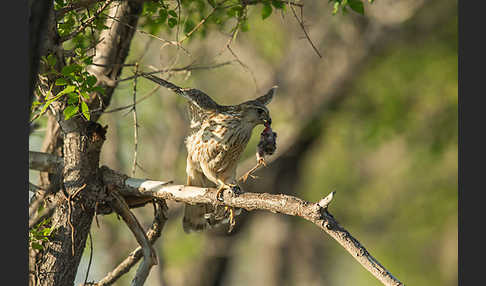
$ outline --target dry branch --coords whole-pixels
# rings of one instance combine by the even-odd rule
[[[138,247],[128,255],[128,257],[119,264],[114,270],[109,273],[102,279],[93,285],[100,286],[106,286],[111,285],[119,278],[130,270],[143,256],[143,251],[142,247]],[[154,219],[151,228],[147,232],[148,241],[152,244],[160,237],[163,228],[167,219],[167,207],[164,200],[156,200],[155,205],[154,215]]]
[[[132,286],[142,286],[147,278],[150,271],[151,267],[157,264],[157,260],[155,251],[152,246],[148,239],[148,238],[139,222],[130,210],[124,199],[118,193],[118,192],[109,185],[108,190],[112,199],[110,200],[109,204],[123,219],[134,235],[137,241],[141,245],[144,259],[138,268],[134,278],[131,283]]]
[[[139,179],[129,178],[125,180],[123,185],[118,185],[124,195],[133,195],[146,196],[191,204],[202,203],[226,205],[237,208],[243,208],[249,211],[254,210],[266,210],[275,213],[280,213],[288,215],[301,217],[313,223],[323,230],[336,240],[342,246],[366,269],[385,285],[404,285],[396,278],[367,251],[364,246],[337,222],[327,209],[322,207],[317,203],[308,202],[296,197],[287,195],[280,194],[276,195],[264,193],[245,193],[232,198],[226,194],[224,196],[224,203],[220,203],[216,197],[216,188],[203,188],[181,185],[174,185],[164,182]],[[108,180],[104,184],[111,183],[113,177]],[[119,177],[116,181],[121,182]]]
[[[396,286],[404,284],[395,277],[368,252],[364,246],[336,221],[334,217],[329,213],[327,207],[334,196],[334,192],[315,203],[306,201],[291,195],[260,193],[244,193],[237,196],[231,196],[224,192],[224,202],[220,202],[216,196],[217,190],[213,188],[205,188],[173,184],[169,182],[156,181],[144,179],[131,178],[103,166],[101,170],[104,185],[116,187],[117,191],[124,197],[139,197],[163,199],[190,204],[204,203],[203,204],[225,205],[250,211],[255,210],[262,210],[294,216],[298,216],[310,221],[337,241],[346,251],[383,284]]]

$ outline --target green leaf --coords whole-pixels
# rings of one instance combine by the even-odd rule
[[[90,92],[85,91],[81,91],[80,93],[83,98],[88,99],[90,98],[89,93]]]
[[[56,98],[56,99],[65,94],[70,93],[75,91],[76,87],[73,85],[69,85],[62,90],[62,91],[57,94],[55,98]]]
[[[277,0],[272,0],[272,6],[273,6],[278,9],[280,9],[284,8],[284,4],[285,5],[283,1]]]
[[[160,9],[159,11],[159,15],[158,22],[161,23],[165,23],[165,22],[167,19],[168,13],[166,9]]]
[[[169,10],[168,13],[170,16],[177,18],[178,17],[177,13],[173,10]]]
[[[87,120],[90,120],[90,115],[88,106],[83,100],[81,103],[81,107],[82,113]]]
[[[93,62],[93,57],[95,56],[88,56],[82,59],[82,60],[85,65],[91,65]]]
[[[69,95],[68,93],[68,105],[74,105],[78,103],[79,99],[79,98],[78,94],[74,93],[70,93]]]
[[[86,82],[90,88],[91,87],[94,86],[97,82],[97,78],[93,75],[91,75],[86,78]]]
[[[195,24],[192,20],[188,19],[185,23],[184,28],[184,33],[187,34],[192,31],[192,30],[195,26]]]
[[[105,94],[105,89],[103,87],[99,86],[95,86],[92,90],[103,95]]]
[[[55,81],[55,85],[58,86],[60,86],[68,84],[68,82],[63,78],[59,78]]]
[[[36,242],[32,242],[32,248],[39,250],[43,250],[43,246]]]
[[[333,8],[333,10],[332,15],[333,15],[337,14],[340,4],[339,2],[335,2]]]
[[[269,17],[272,13],[273,9],[272,7],[269,3],[265,3],[264,5],[263,3],[262,14],[262,19],[265,19]]]
[[[43,229],[41,233],[42,233],[43,236],[50,236],[51,232],[51,228],[46,227],[46,228]]]
[[[42,104],[42,103],[36,100],[35,99],[32,103],[32,108],[34,108]]]
[[[76,72],[78,72],[82,70],[82,67],[80,65],[76,64],[70,64],[72,65],[67,65],[62,68],[61,73],[66,76],[67,76]]]
[[[169,18],[168,21],[168,25],[171,29],[172,28],[177,25],[177,19],[175,18]]]
[[[78,113],[79,107],[80,106],[70,105],[66,107],[63,112],[64,114],[64,119],[67,120],[71,118],[71,117],[77,113]]]
[[[362,0],[348,0],[348,4],[352,10],[353,10],[358,13],[362,15],[364,15],[364,7],[362,2],[360,1]]]
[[[248,22],[246,19],[240,22],[240,28],[242,32],[247,32],[249,29]]]
[[[51,54],[50,53],[47,57],[47,61],[49,65],[49,66],[53,67],[56,63],[57,61],[56,57],[55,57]]]

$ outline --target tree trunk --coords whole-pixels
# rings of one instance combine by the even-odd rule
[[[103,185],[99,171],[99,156],[106,132],[98,123],[90,123],[81,131],[74,131],[67,133],[64,137],[64,158],[63,181],[64,189],[56,193],[53,198],[53,203],[58,205],[52,217],[52,227],[53,231],[49,242],[45,247],[43,262],[40,266],[39,273],[40,285],[73,285],[77,270],[91,225],[94,213],[97,196],[104,194]]]
[[[119,21],[108,18],[106,26],[111,27],[101,33],[103,40],[96,48],[96,56],[93,62],[104,66],[94,68],[99,84],[105,88],[105,95],[93,95],[93,100],[89,104],[91,110],[101,106],[101,111],[91,115],[91,121],[86,121],[80,117],[72,118],[67,121],[61,120],[62,114],[62,106],[54,106],[56,114],[49,113],[47,130],[41,151],[63,156],[64,166],[62,174],[53,174],[41,173],[41,186],[46,190],[55,192],[45,201],[49,204],[57,206],[51,218],[51,226],[53,230],[48,242],[44,243],[42,251],[30,249],[30,285],[73,285],[74,281],[94,215],[96,202],[104,196],[105,192],[99,169],[99,164],[101,148],[105,139],[106,129],[95,123],[108,105],[117,85],[115,80],[121,72],[122,66],[128,54],[130,46],[142,8],[142,1],[123,1],[115,3],[114,7],[109,11],[109,15]],[[53,29],[48,29],[46,51],[48,53],[56,49],[49,48],[58,40],[57,32]],[[57,59],[61,63],[65,61]],[[98,99],[102,98],[102,104]]]

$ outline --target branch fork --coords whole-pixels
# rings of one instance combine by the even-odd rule
[[[170,200],[190,204],[213,204],[245,209],[249,211],[256,210],[262,210],[294,216],[298,216],[313,223],[339,243],[343,248],[369,272],[385,285],[399,286],[404,284],[395,277],[370,254],[362,244],[337,222],[328,209],[335,195],[335,190],[315,203],[306,201],[294,196],[279,194],[257,193],[243,193],[236,196],[225,196],[224,202],[219,202],[216,196],[217,188],[204,188],[192,186],[177,185],[167,181],[157,181],[130,177],[112,170],[105,166],[101,166],[100,171],[104,185],[109,186],[112,191],[109,196],[114,197],[111,204],[114,210],[123,218],[134,234],[142,248],[144,256],[144,261],[140,266],[131,285],[142,285],[151,267],[157,263],[155,255],[146,235],[126,204],[124,198],[131,197],[145,198],[147,202],[154,199],[159,200]],[[31,169],[34,165],[39,168],[38,164],[30,164]]]

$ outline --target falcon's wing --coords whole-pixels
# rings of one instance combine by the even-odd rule
[[[161,78],[151,75],[152,74],[141,73],[142,76],[160,85],[165,87],[186,98],[190,102],[197,107],[203,110],[213,111],[218,109],[221,106],[218,104],[206,94],[198,89],[186,88],[182,88],[176,85]]]
[[[198,89],[182,88],[176,85],[161,78],[154,76],[150,74],[142,73],[141,75],[146,78],[156,83],[169,89],[182,96],[188,100],[188,110],[189,116],[191,123],[191,129],[197,129],[204,120],[208,113],[220,110],[222,107],[206,94]]]

